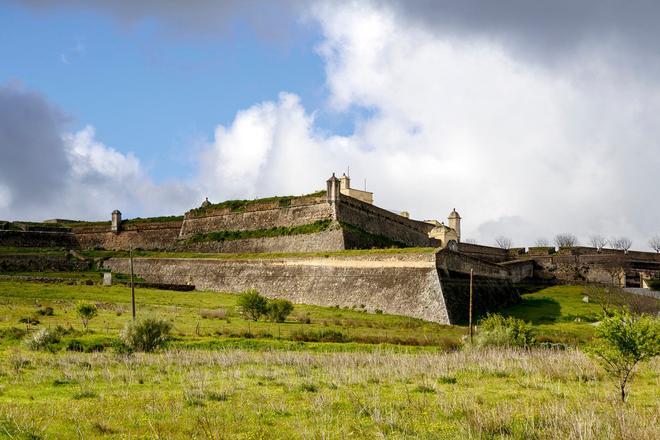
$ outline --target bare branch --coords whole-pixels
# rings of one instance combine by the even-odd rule
[[[660,253],[660,235],[656,235],[649,240],[649,243],[650,247],[658,253]]]
[[[560,233],[555,236],[554,241],[558,248],[571,248],[577,245],[578,243],[577,237],[575,235],[568,233]]]
[[[549,245],[549,241],[545,238],[538,238],[535,242],[535,246],[538,247],[548,247]]]
[[[629,238],[625,237],[621,236],[623,237],[614,238],[610,239],[610,245],[615,249],[624,251],[624,253],[627,253],[630,248],[632,244],[632,242]]]
[[[608,240],[600,234],[597,234],[590,237],[589,241],[592,247],[596,248],[599,253],[608,243]]]
[[[512,240],[509,238],[504,236],[500,236],[495,239],[495,243],[499,248],[507,250],[511,248],[512,244]]]

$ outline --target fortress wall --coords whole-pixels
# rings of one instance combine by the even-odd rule
[[[269,252],[313,252],[336,251],[344,249],[344,237],[343,232],[339,229],[325,231],[318,233],[271,237],[221,241],[212,241],[186,244],[176,246],[176,250],[182,251],[224,253],[246,253]]]
[[[0,272],[35,272],[58,271],[82,271],[91,269],[91,262],[77,259],[72,256],[64,254],[60,255],[20,254],[5,255],[5,254],[0,255]]]
[[[509,259],[507,250],[494,247],[480,245],[460,242],[458,245],[458,250],[463,253],[478,258],[492,262],[503,262]]]
[[[73,227],[74,234],[81,248],[86,249],[101,248],[109,250],[127,250],[131,247],[135,249],[154,250],[169,249],[173,247],[181,229],[182,221],[175,221],[171,222],[150,222],[122,223],[120,234],[110,233],[110,225]]]
[[[412,220],[378,207],[344,195],[340,195],[339,200],[336,204],[337,220],[357,227],[371,234],[385,236],[393,240],[412,246],[426,247],[432,246],[435,241],[430,239],[427,234],[434,227],[428,223]],[[370,247],[367,243],[366,247]]]
[[[365,306],[370,312],[379,309],[387,313],[403,315],[443,323],[449,322],[435,261],[434,253],[426,254],[397,254],[318,258],[296,258],[240,260],[202,259],[164,259],[142,258],[134,259],[135,272],[149,282],[195,285],[197,289],[231,292],[240,292],[253,287],[268,297],[289,299],[293,302],[326,306]],[[103,263],[105,267],[115,272],[128,272],[128,260],[124,258],[112,258]]]
[[[226,230],[230,231],[268,229],[275,227],[290,227],[308,224],[323,220],[333,220],[333,207],[323,198],[310,198],[292,199],[290,206],[280,206],[278,202],[248,204],[239,212],[233,212],[228,208],[210,211],[204,214],[196,214],[191,211],[186,214],[181,231],[181,238],[187,238],[197,234]]]
[[[73,234],[69,232],[25,231],[0,230],[0,246],[13,247],[52,247],[77,248],[78,244]]]

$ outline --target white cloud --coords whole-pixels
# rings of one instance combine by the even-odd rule
[[[373,110],[351,136],[324,136],[316,129],[313,115],[304,110],[295,95],[283,94],[278,102],[265,102],[238,113],[230,128],[219,127],[205,165],[205,176],[214,176],[218,195],[249,196],[304,192],[320,186],[331,170],[342,171],[350,164],[356,185],[366,176],[380,206],[409,210],[418,218],[442,218],[455,206],[464,217],[464,233],[488,244],[499,233],[511,236],[516,244],[527,244],[538,238],[569,230],[585,238],[594,233],[628,235],[641,247],[645,247],[645,237],[653,232],[647,205],[656,191],[651,178],[658,168],[658,128],[652,122],[660,103],[657,84],[636,81],[598,52],[574,62],[563,71],[552,70],[515,58],[505,47],[483,40],[460,39],[408,27],[391,12],[373,9],[361,2],[339,7],[330,3],[320,6],[313,15],[320,24],[325,39],[318,50],[326,63],[330,106],[338,112],[357,106]]]
[[[629,235],[636,248],[646,248],[647,237],[657,232],[660,209],[652,205],[657,196],[656,174],[660,166],[660,127],[656,122],[660,107],[660,86],[655,79],[619,64],[611,46],[597,46],[598,41],[583,43],[577,56],[546,65],[507,47],[499,40],[414,26],[392,10],[362,2],[329,2],[316,5],[310,13],[321,29],[323,40],[318,50],[326,65],[329,110],[340,112],[361,107],[369,111],[350,136],[330,136],[318,128],[313,109],[305,110],[296,94],[282,93],[277,100],[259,103],[237,113],[233,123],[216,128],[213,139],[200,155],[198,174],[187,182],[153,183],[134,156],[117,152],[96,140],[91,127],[66,137],[67,187],[53,204],[66,216],[95,216],[118,208],[144,214],[181,213],[207,195],[213,200],[303,193],[322,188],[330,172],[351,169],[355,187],[366,177],[378,205],[395,210],[409,210],[416,219],[444,218],[455,206],[464,217],[463,234],[489,244],[500,234],[511,236],[517,246],[564,231],[577,234],[584,242],[590,234]],[[10,186],[9,198],[16,188]]]

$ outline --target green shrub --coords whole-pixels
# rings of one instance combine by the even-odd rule
[[[51,307],[50,306],[46,306],[39,309],[39,310],[35,313],[41,316],[53,316],[54,314],[54,309]]]
[[[61,338],[65,331],[62,327],[58,326],[54,328],[42,328],[26,338],[26,344],[31,350],[40,351],[48,351],[53,352],[57,351]]]
[[[257,321],[268,312],[268,300],[263,296],[259,294],[257,290],[252,289],[244,292],[239,296],[237,303],[240,313],[245,317],[254,321]]]
[[[296,341],[313,342],[348,342],[348,338],[342,333],[338,331],[328,329],[328,330],[311,331],[307,331],[297,330],[291,333],[291,339]]]
[[[596,357],[611,376],[617,379],[621,400],[625,402],[627,385],[634,372],[636,365],[660,355],[660,320],[647,316],[635,316],[627,310],[615,310],[611,316],[604,318],[596,329],[596,342],[586,350]]]
[[[25,329],[18,328],[14,327],[10,327],[8,328],[0,329],[0,339],[11,340],[19,340],[26,336],[27,332]]]
[[[125,348],[131,351],[138,351],[151,352],[163,347],[170,338],[170,334],[172,327],[171,323],[162,319],[148,318],[143,320],[135,322],[129,322],[123,330],[120,335],[121,340]]]
[[[649,284],[652,290],[659,291],[660,291],[660,279],[653,279],[649,281]]]
[[[481,321],[480,326],[475,339],[475,345],[481,347],[493,346],[522,347],[529,347],[534,341],[531,329],[523,320],[511,316],[507,317],[497,314],[489,314],[486,318]]]
[[[37,325],[41,322],[37,318],[33,316],[34,317],[22,317],[17,321],[20,323],[28,324],[33,325]]]
[[[279,323],[284,322],[289,315],[293,310],[294,306],[290,301],[283,299],[275,299],[268,302],[267,309],[267,314],[270,320]]]
[[[90,320],[97,316],[98,312],[97,308],[94,304],[83,302],[79,302],[76,307],[76,311],[77,315],[81,318],[83,324],[83,328],[86,330]]]

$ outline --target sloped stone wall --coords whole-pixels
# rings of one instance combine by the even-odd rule
[[[338,221],[357,227],[371,234],[387,237],[393,241],[403,243],[409,246],[424,247],[437,245],[436,240],[430,239],[428,235],[433,226],[427,223],[409,219],[394,213],[378,207],[344,195],[340,195],[339,200],[336,204],[336,216]],[[354,247],[363,247],[356,243]]]
[[[78,243],[74,235],[69,232],[24,231],[0,230],[0,246],[11,247],[61,247],[69,249],[73,249],[78,248]]]
[[[245,260],[183,259],[163,259],[141,258],[134,259],[135,272],[148,281],[177,284],[193,283],[197,289],[233,292],[254,288],[269,297],[287,298],[293,302],[326,306],[363,306],[370,311],[379,309],[387,313],[403,315],[443,323],[449,323],[437,271],[435,267],[435,255],[431,254],[414,254],[318,258],[263,259]],[[103,263],[105,267],[116,272],[128,272],[128,259],[114,258]]]
[[[197,214],[193,211],[186,213],[179,237],[186,238],[199,234],[217,231],[234,231],[268,229],[276,227],[291,227],[309,224],[324,220],[332,220],[334,215],[333,207],[326,201],[325,197],[292,199],[289,206],[280,206],[278,202],[257,202],[246,205],[237,212],[227,208],[211,210],[202,214]]]
[[[127,250],[131,247],[135,249],[154,250],[167,250],[173,248],[181,230],[182,221],[174,221],[172,222],[145,222],[122,224],[122,229],[120,233],[116,234],[110,231],[110,223],[106,226],[96,226],[76,227],[72,228],[75,237],[81,248],[86,249],[102,248],[108,250]]]

